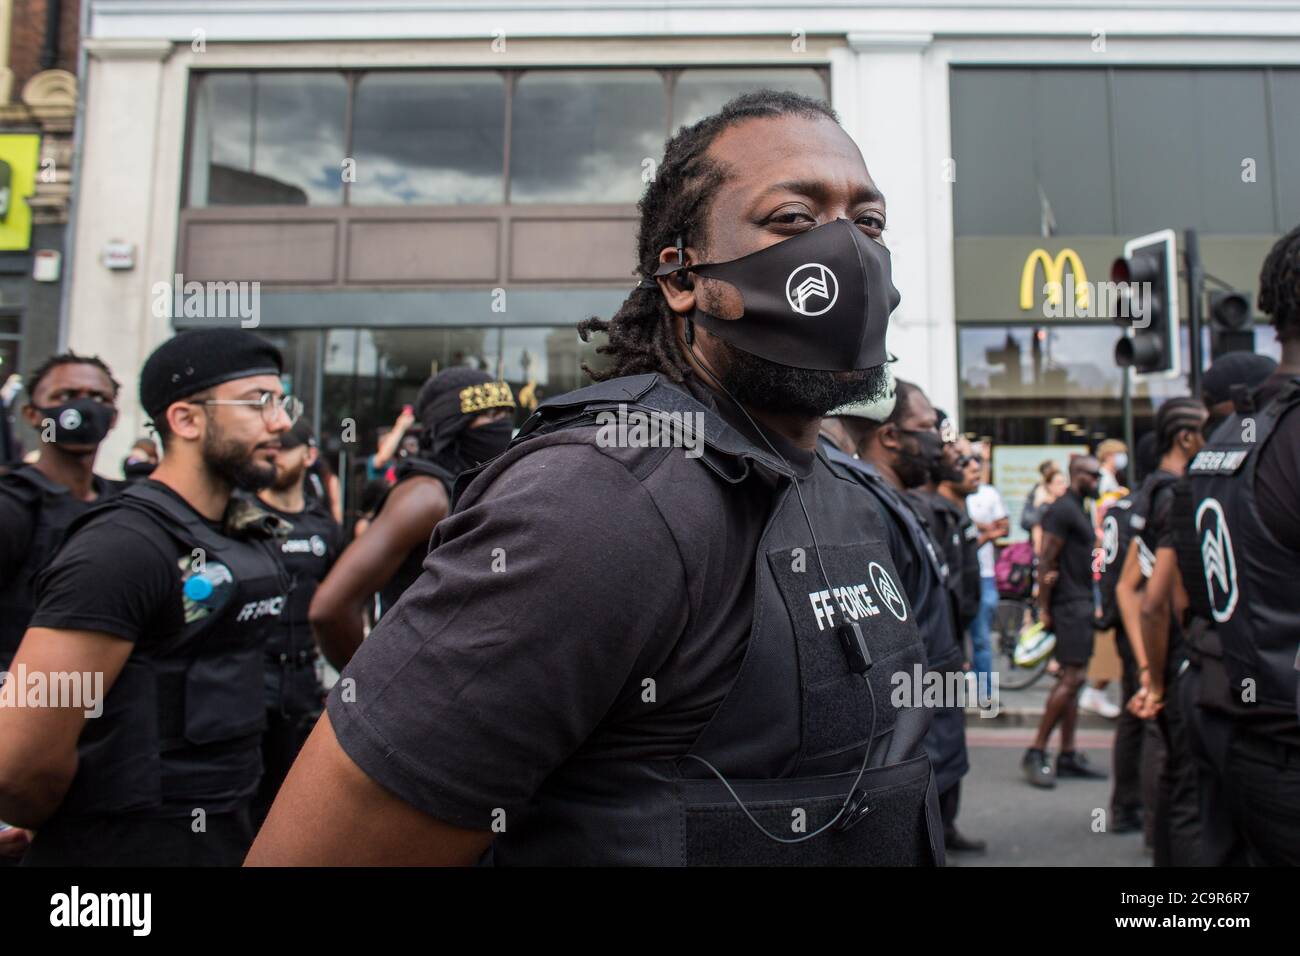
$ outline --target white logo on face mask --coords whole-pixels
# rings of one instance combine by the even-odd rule
[[[77,429],[82,423],[82,414],[74,408],[64,409],[59,418],[59,424],[63,429],[71,431]]]
[[[324,556],[326,552],[326,545],[322,538],[318,535],[312,535],[310,539],[310,547],[313,555],[319,557]]]
[[[886,570],[879,563],[871,562],[868,569],[870,580],[878,596],[894,616],[900,621],[905,621],[907,617],[907,609],[906,604],[896,584]]]
[[[1211,609],[1216,622],[1223,623],[1231,619],[1239,596],[1236,574],[1235,559],[1230,534],[1221,504],[1214,498],[1206,498],[1196,510],[1196,530],[1202,535],[1201,552],[1202,562]]]
[[[818,263],[808,263],[797,268],[789,275],[786,285],[786,297],[793,311],[804,316],[813,317],[823,314],[833,308],[838,296],[838,282],[833,272],[828,268]],[[812,305],[820,301],[825,303],[821,308],[811,309],[809,300],[813,300]]]

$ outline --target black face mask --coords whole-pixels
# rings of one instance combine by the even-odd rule
[[[97,445],[104,439],[113,424],[116,410],[94,399],[82,398],[72,400],[57,406],[38,408],[43,419],[53,420],[55,424],[54,443],[70,445]]]
[[[846,219],[841,218],[746,256],[724,262],[689,265],[663,264],[654,274],[659,277],[683,270],[728,282],[740,292],[744,303],[742,318],[725,321],[696,308],[691,319],[732,346],[775,363],[802,369],[845,372],[881,366],[888,358],[884,343],[890,315],[901,299],[892,282],[889,252]]]
[[[480,426],[466,429],[461,434],[458,441],[458,447],[463,457],[467,458],[477,463],[487,462],[504,452],[512,437],[513,425],[509,418],[503,418]]]
[[[938,463],[942,463],[943,447],[942,440],[937,432],[932,430],[915,430],[899,429],[899,431],[916,439],[918,449],[915,453],[904,448],[900,455],[900,459],[896,471],[905,488],[919,487],[927,482]]]

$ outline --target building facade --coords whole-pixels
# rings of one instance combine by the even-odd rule
[[[902,299],[888,338],[900,375],[918,382],[968,430],[1016,446],[1088,444],[1119,429],[1122,378],[1110,356],[1120,330],[1048,283],[1103,278],[1126,238],[1164,228],[1197,228],[1207,271],[1234,288],[1254,289],[1262,254],[1300,215],[1300,2],[910,2],[728,2],[722,0],[338,3],[272,0],[247,5],[193,0],[89,0],[85,117],[66,341],[102,355],[132,389],[143,357],[176,328],[237,320],[280,342],[289,360],[287,384],[304,399],[338,466],[355,479],[358,462],[432,368],[470,361],[507,378],[528,401],[582,384],[581,363],[596,360],[572,329],[579,318],[612,315],[633,284],[636,201],[669,133],[745,90],[770,85],[828,99],[859,146],[889,205],[886,234]],[[1185,384],[1165,378],[1133,385],[1138,418]],[[144,423],[129,403],[108,454],[118,458]]]

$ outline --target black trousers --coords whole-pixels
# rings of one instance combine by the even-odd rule
[[[142,814],[110,815],[69,820],[39,830],[22,861],[22,866],[144,866],[149,867],[240,866],[254,838],[247,805],[237,810],[207,814],[201,824],[192,816],[158,818]]]
[[[1140,688],[1138,667],[1127,637],[1122,627],[1115,628],[1117,648],[1122,664],[1122,710],[1117,722],[1113,748],[1113,786],[1111,800],[1111,815],[1139,812],[1143,805],[1141,782],[1141,770],[1145,732],[1144,721],[1127,710],[1126,704]]]
[[[1224,790],[1234,818],[1245,839],[1248,861],[1253,865],[1282,866],[1300,866],[1300,749],[1236,728],[1228,748]]]
[[[940,794],[938,799],[940,813],[946,837],[955,833],[955,823],[959,810],[961,785],[959,780]]]
[[[1196,772],[1187,737],[1187,730],[1180,699],[1180,676],[1169,678],[1165,691],[1164,707],[1155,720],[1165,745],[1165,761],[1157,782],[1154,842],[1154,866],[1196,866],[1201,861],[1199,806]]]
[[[286,715],[279,709],[267,711],[267,727],[263,734],[262,742],[263,774],[252,805],[252,819],[255,832],[260,829],[279,790],[318,718],[318,712],[295,715]]]
[[[1224,714],[1199,707],[1206,675],[1202,666],[1192,665],[1184,672],[1179,683],[1182,712],[1185,718],[1188,744],[1193,758],[1198,790],[1201,827],[1201,865],[1216,867],[1247,865],[1246,841],[1235,822],[1225,789],[1227,758],[1233,730],[1232,720]],[[1206,657],[1204,667],[1222,667],[1221,663]]]

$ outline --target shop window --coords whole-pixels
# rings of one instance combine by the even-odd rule
[[[350,205],[501,203],[504,199],[503,159],[504,155],[505,81],[498,73],[380,72],[362,75],[356,89],[352,142],[357,166],[355,182],[350,184]]]
[[[673,132],[683,125],[692,124],[717,111],[729,100],[744,93],[764,89],[798,93],[822,101],[829,101],[825,80],[815,69],[736,70],[732,69],[686,69],[678,76],[673,92],[672,126]]]
[[[654,70],[607,70],[603,71],[527,71],[518,78],[513,99],[509,199],[516,203],[631,203],[638,200],[660,157],[666,127],[667,97],[663,76]]]
[[[348,95],[347,82],[340,73],[209,73],[197,79],[190,156],[189,206],[198,207],[224,205],[337,205],[342,202],[346,104]]]

